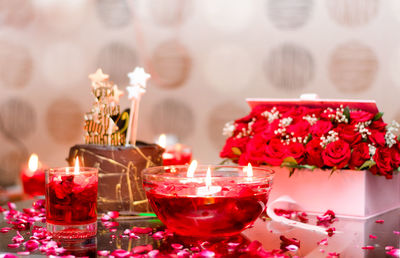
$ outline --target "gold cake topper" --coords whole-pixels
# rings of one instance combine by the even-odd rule
[[[128,125],[129,118],[129,114],[126,112],[121,113],[119,102],[119,98],[124,93],[118,89],[118,86],[109,80],[109,75],[103,73],[101,69],[98,69],[94,74],[90,74],[89,77],[92,83],[92,94],[95,99],[90,112],[85,113],[85,124],[84,128],[85,132],[85,143],[88,144],[115,145],[113,146],[125,145],[126,140],[126,136],[125,136]],[[124,121],[122,128],[121,128],[116,124],[120,121]]]

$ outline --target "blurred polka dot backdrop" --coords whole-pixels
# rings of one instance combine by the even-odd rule
[[[176,134],[179,141],[192,147],[195,159],[207,163],[220,162],[218,154],[224,143],[222,128],[225,122],[245,115],[249,110],[245,101],[247,97],[270,98],[296,98],[302,93],[316,92],[321,98],[375,99],[387,122],[400,117],[400,33],[400,5],[398,0],[254,0],[84,0],[56,1],[49,0],[11,1],[0,0],[0,186],[12,185],[18,181],[18,172],[21,165],[26,164],[29,153],[36,152],[46,166],[63,166],[70,146],[83,142],[83,115],[91,108],[90,83],[87,76],[99,67],[124,91],[128,81],[126,74],[138,66],[143,66],[151,75],[147,91],[141,100],[138,133],[139,140],[153,142],[160,133]],[[125,94],[121,101],[122,109],[129,108],[129,103]]]

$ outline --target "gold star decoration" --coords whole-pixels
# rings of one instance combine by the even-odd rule
[[[109,77],[109,75],[108,74],[104,74],[101,68],[100,68],[94,73],[89,75],[89,78],[92,82],[92,86],[95,86],[97,83],[102,82],[108,79]]]

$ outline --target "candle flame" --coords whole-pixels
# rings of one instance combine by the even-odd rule
[[[210,167],[208,167],[205,180],[206,187],[209,188],[211,185],[211,172]]]
[[[187,177],[193,178],[194,176],[194,174],[196,170],[198,162],[195,160],[193,160],[189,166],[187,173]]]
[[[247,174],[248,177],[252,177],[253,175],[253,171],[252,166],[249,162],[246,170]]]
[[[166,136],[165,134],[161,134],[159,137],[158,141],[158,145],[164,148],[166,148]]]
[[[75,175],[79,174],[79,159],[77,156],[75,160],[74,173]]]
[[[28,163],[28,167],[31,172],[33,172],[37,170],[39,166],[39,164],[38,155],[34,153],[30,156]]]

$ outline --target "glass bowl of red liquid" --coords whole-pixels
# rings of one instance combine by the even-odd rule
[[[46,222],[48,231],[56,238],[65,239],[78,239],[91,237],[96,235],[97,231],[97,203],[98,181],[98,168],[80,167],[78,172],[74,172],[74,167],[64,167],[62,168],[54,168],[46,170],[45,174],[46,178],[45,190],[46,204]]]
[[[148,199],[154,211],[160,220],[172,231],[179,235],[192,237],[209,238],[228,237],[238,234],[252,225],[260,215],[265,210],[272,184],[274,173],[270,168],[252,168],[252,175],[248,172],[248,167],[236,166],[198,166],[193,176],[189,178],[187,174],[189,166],[183,165],[181,166],[164,166],[147,168],[143,172],[143,184]]]

